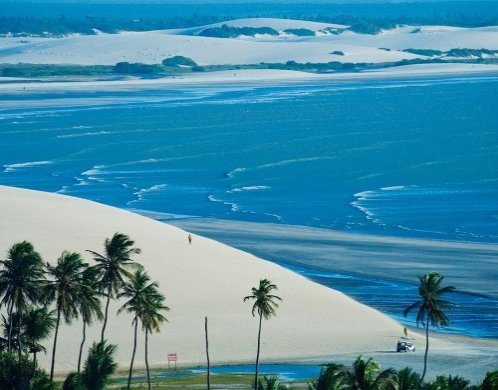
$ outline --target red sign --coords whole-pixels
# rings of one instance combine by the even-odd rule
[[[177,354],[175,353],[171,353],[173,354],[168,354],[167,357],[168,362],[172,361],[176,362],[177,360]]]

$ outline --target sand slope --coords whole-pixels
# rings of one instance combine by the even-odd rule
[[[402,327],[376,311],[349,299],[342,294],[313,283],[271,263],[205,238],[194,236],[192,245],[188,244],[186,231],[124,211],[88,201],[65,196],[0,186],[0,213],[2,220],[0,231],[1,258],[13,243],[22,240],[30,240],[46,261],[53,262],[64,249],[80,252],[90,262],[86,249],[101,251],[104,239],[118,231],[130,235],[143,252],[136,258],[159,284],[172,311],[167,315],[170,322],[164,326],[161,333],[151,338],[150,359],[151,364],[164,364],[167,352],[178,352],[180,364],[204,362],[204,315],[209,316],[211,359],[215,362],[251,361],[255,355],[257,320],[251,317],[249,305],[241,300],[261,278],[268,278],[279,286],[278,293],[284,300],[276,318],[263,324],[262,361],[309,357],[332,356],[339,353],[356,353],[392,349]],[[132,329],[130,315],[115,316],[120,303],[113,301],[107,335],[111,342],[119,344],[117,360],[125,366],[131,354]],[[75,367],[82,323],[76,322],[71,326],[62,325],[57,356],[57,370],[69,370]],[[90,329],[88,341],[97,340],[100,328],[99,324]],[[142,364],[143,350],[140,344],[137,357],[137,364]],[[45,356],[40,358],[46,367],[50,358]],[[47,347],[51,351],[51,342],[46,342]]]

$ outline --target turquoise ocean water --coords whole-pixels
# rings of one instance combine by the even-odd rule
[[[126,209],[145,212],[160,220],[192,216],[310,226],[362,233],[498,243],[498,77],[482,77],[321,83],[317,85],[183,87],[179,89],[115,92],[25,92],[16,95],[0,94],[0,184],[30,188],[82,197]],[[496,328],[486,336],[496,336]]]

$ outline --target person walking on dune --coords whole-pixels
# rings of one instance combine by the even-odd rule
[[[192,237],[190,233],[188,236],[188,241],[190,245],[192,242]]]

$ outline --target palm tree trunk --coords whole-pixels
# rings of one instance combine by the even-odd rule
[[[19,310],[19,306],[18,305],[16,312],[18,320],[17,333],[18,351],[18,358],[20,361],[21,357],[21,319]]]
[[[207,389],[210,390],[210,363],[209,352],[208,333],[208,320],[206,315],[205,318],[205,331],[206,347],[207,367]]]
[[[429,347],[429,315],[427,315],[426,324],[426,345],[424,359],[424,365],[423,372],[421,378],[421,382],[423,382],[426,374],[427,364],[428,353]]]
[[[106,305],[104,318],[102,330],[101,335],[101,342],[105,341],[104,340],[104,335],[108,318],[108,313],[111,295],[111,286],[109,286],[107,297],[107,301]]]
[[[137,315],[135,315],[134,322],[135,320],[134,336],[134,340],[133,349],[130,366],[129,371],[128,381],[127,385],[127,389],[130,389],[131,383],[132,373],[135,355],[136,351],[137,343],[138,320]]]
[[[9,303],[8,315],[9,317],[9,326],[8,345],[8,351],[11,352],[11,348],[12,332],[12,318],[14,302],[13,301]]]
[[[33,366],[32,375],[32,379],[34,379],[36,372],[36,364],[37,360],[36,355],[37,354],[36,349],[33,353]]]
[[[57,312],[57,318],[55,331],[53,348],[52,355],[51,371],[50,376],[50,382],[53,382],[54,369],[55,363],[56,348],[58,333],[60,321],[61,311],[61,309],[59,305]]]
[[[83,319],[83,329],[82,334],[83,336],[82,341],[80,345],[77,370],[78,374],[80,374],[81,362],[81,361],[83,350],[84,345],[86,340],[86,326],[87,322],[85,317],[83,315],[82,321]]]
[[[151,388],[150,375],[148,360],[148,331],[146,328],[145,333],[145,359],[147,376],[148,386],[148,390],[152,389]]]
[[[259,325],[258,337],[257,350],[256,364],[255,371],[255,376],[254,389],[258,390],[258,379],[259,363],[260,345],[262,318],[262,311],[260,312]]]

